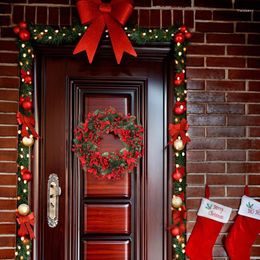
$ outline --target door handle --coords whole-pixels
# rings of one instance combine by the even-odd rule
[[[52,228],[56,227],[58,224],[59,204],[59,197],[61,194],[61,189],[59,186],[59,179],[57,175],[58,174],[53,173],[49,175],[49,177],[47,187],[47,216],[48,226]]]

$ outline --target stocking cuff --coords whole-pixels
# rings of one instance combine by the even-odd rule
[[[232,209],[230,208],[214,202],[205,198],[202,198],[202,200],[200,208],[198,212],[198,216],[206,217],[206,218],[214,220],[218,222],[225,223],[227,223],[229,219]]]
[[[240,207],[238,213],[240,215],[255,219],[260,220],[260,202],[257,201],[245,195],[242,198]]]

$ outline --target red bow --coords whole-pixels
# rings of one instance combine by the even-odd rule
[[[188,142],[190,142],[190,140],[189,136],[186,135],[186,131],[188,130],[189,126],[187,123],[186,119],[182,119],[180,123],[178,124],[169,124],[169,133],[171,138],[169,143],[171,144],[175,143],[173,142],[179,137],[177,136],[181,136],[182,142],[183,140],[184,145]]]
[[[22,136],[25,137],[23,136],[29,137],[29,134],[27,129],[25,128],[27,127],[29,128],[33,136],[36,138],[38,137],[38,135],[34,128],[35,125],[35,121],[33,116],[32,115],[28,117],[24,115],[19,112],[17,112],[17,116],[16,116],[18,124],[22,124]]]
[[[34,232],[32,228],[33,225],[34,227],[34,214],[32,213],[28,214],[30,215],[24,216],[17,214],[17,221],[20,226],[19,230],[18,231],[18,235],[20,236],[24,236],[28,234],[29,234],[30,238],[31,239],[35,238],[35,236]]]
[[[124,30],[120,27],[124,25],[131,14],[133,10],[132,0],[112,0],[111,3],[104,3],[100,0],[79,0],[77,3],[77,7],[82,24],[91,23],[88,29],[79,42],[74,51],[73,54],[76,54],[80,52],[85,50],[87,54],[90,63],[92,63],[94,56],[103,32],[106,26],[109,32],[113,48],[116,58],[118,65],[120,62],[124,52],[127,52],[132,55],[136,57],[137,55],[124,31]]]

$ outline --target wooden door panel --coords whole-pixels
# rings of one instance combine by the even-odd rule
[[[130,250],[130,241],[128,240],[126,241],[88,241],[84,243],[84,259],[87,260],[129,260],[131,259]]]
[[[111,204],[105,205],[89,204],[85,206],[85,215],[84,228],[84,232],[88,234],[131,234],[131,207],[129,204],[121,205]]]

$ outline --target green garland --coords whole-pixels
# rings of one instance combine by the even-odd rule
[[[26,79],[22,72],[30,74],[33,68],[33,62],[34,56],[32,47],[36,44],[58,45],[65,44],[76,44],[87,29],[87,26],[77,25],[70,27],[55,28],[50,26],[38,25],[31,25],[27,27],[26,22],[21,22],[18,26],[14,28],[14,32],[19,35],[18,42],[19,50],[19,65],[21,70],[20,97],[20,101],[19,112],[23,115],[27,117],[33,116],[30,109],[24,109],[22,102],[26,99],[32,102],[34,85]],[[174,98],[175,102],[182,102],[182,106],[183,112],[173,113],[173,123],[177,125],[180,124],[181,120],[186,118],[186,46],[191,35],[187,30],[185,26],[173,27],[165,29],[123,28],[132,42],[141,45],[148,43],[159,42],[176,42],[172,45],[174,46],[173,58],[175,62],[175,71],[176,75],[180,74],[181,79],[177,78],[176,84],[173,84],[174,90]],[[18,173],[18,195],[17,208],[22,204],[28,204],[28,181],[24,180],[22,174],[23,168],[30,169],[31,148],[27,144],[23,142],[23,135],[22,130],[23,124],[20,124],[18,134]],[[174,259],[185,260],[185,230],[180,231],[180,223],[174,223],[170,229],[173,235]],[[32,242],[27,236],[21,236],[17,234],[17,242],[16,259],[26,259],[30,258]],[[173,209],[173,213],[181,210],[185,210],[185,197],[186,179],[184,170],[182,178],[173,181],[173,196],[183,195],[180,207]],[[175,166],[180,169],[185,167],[186,159],[185,144],[182,149],[176,150],[174,147]],[[28,136],[32,135],[32,129],[27,128]],[[183,213],[183,223],[186,223],[186,215]],[[110,37],[106,31],[103,36],[106,38]],[[175,234],[176,226],[179,231]],[[17,231],[21,226],[17,224]]]

